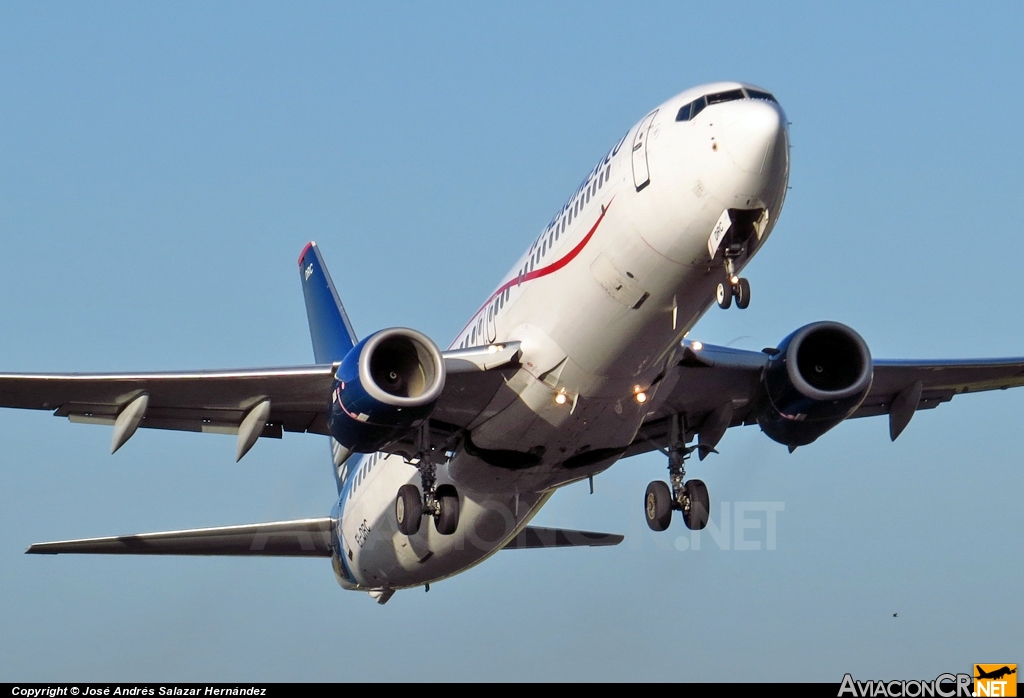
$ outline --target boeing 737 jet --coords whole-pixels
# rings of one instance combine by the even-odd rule
[[[918,410],[933,408],[958,394],[1024,385],[1024,359],[908,361],[874,359],[859,333],[837,322],[816,322],[790,332],[776,347],[753,353],[689,340],[687,335],[705,312],[748,307],[752,288],[741,273],[776,227],[788,187],[790,156],[788,125],[783,108],[770,92],[751,85],[724,81],[689,89],[646,113],[595,165],[444,351],[421,332],[404,328],[383,329],[360,338],[349,320],[317,245],[309,243],[298,259],[315,363],[283,368],[157,373],[0,375],[0,406],[44,410],[73,421],[113,426],[112,451],[120,449],[141,427],[236,434],[239,460],[262,438],[303,432],[327,436],[338,497],[330,515],[302,520],[34,544],[28,553],[321,556],[330,559],[340,586],[366,592],[384,604],[396,590],[422,586],[457,574],[503,549],[617,544],[619,535],[533,527],[530,520],[558,488],[600,474],[620,459],[655,450],[665,455],[668,478],[648,485],[642,511],[650,528],[664,532],[678,512],[684,526],[700,530],[708,521],[709,493],[703,482],[685,477],[690,456],[708,457],[730,427],[753,425],[790,450],[809,444],[846,419],[888,414],[891,438],[896,440]]]

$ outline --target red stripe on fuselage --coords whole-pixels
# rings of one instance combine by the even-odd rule
[[[602,206],[600,215],[592,227],[578,244],[564,256],[556,260],[549,265],[529,272],[522,275],[521,280],[518,275],[508,282],[504,284],[489,297],[472,317],[473,319],[457,334],[459,338],[471,326],[481,312],[497,297],[512,287],[522,283],[549,275],[563,268],[577,256],[588,243],[603,220],[614,198],[613,196],[607,205]]]

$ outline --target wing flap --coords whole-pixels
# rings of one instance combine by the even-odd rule
[[[331,534],[334,520],[327,517],[307,519],[231,526],[50,542],[33,544],[25,552],[29,554],[60,554],[65,553],[88,554],[178,555],[225,556],[277,556],[330,557],[332,553]]]
[[[624,540],[624,535],[614,534],[531,526],[527,526],[514,537],[503,549],[527,549],[565,547],[593,547],[617,545]]]

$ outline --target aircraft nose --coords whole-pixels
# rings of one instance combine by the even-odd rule
[[[785,144],[785,129],[784,120],[780,110],[775,104],[760,100],[745,100],[736,104],[739,109],[735,119],[725,127],[722,140],[726,150],[735,164],[745,172],[758,175],[767,171],[774,153],[779,144]]]

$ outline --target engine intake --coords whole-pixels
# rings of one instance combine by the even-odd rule
[[[376,451],[422,421],[431,414],[443,390],[446,376],[444,360],[438,347],[422,333],[406,328],[393,328],[377,332],[356,344],[342,362],[336,374],[328,427],[335,439],[350,451],[366,453]]]
[[[809,444],[852,414],[866,397],[873,378],[873,365],[869,349],[860,335],[847,326],[833,322],[819,322],[804,326],[785,338],[762,371],[761,394],[757,409],[757,420],[763,431],[773,440],[791,447]]]

